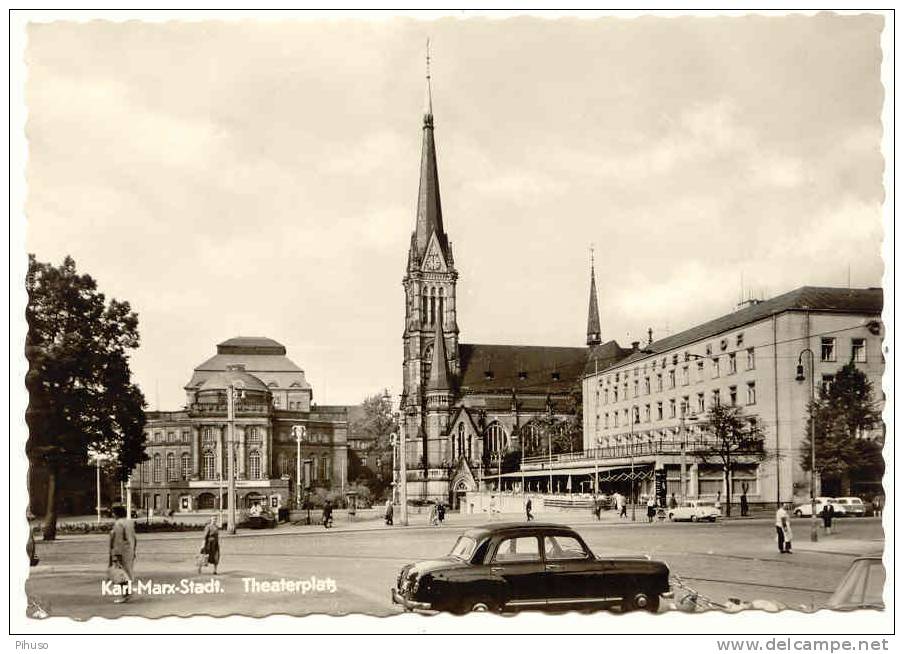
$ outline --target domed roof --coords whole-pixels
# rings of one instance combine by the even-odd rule
[[[232,385],[239,389],[268,392],[267,386],[258,378],[242,370],[228,370],[215,373],[205,380],[197,390],[201,392],[215,390],[226,390]]]

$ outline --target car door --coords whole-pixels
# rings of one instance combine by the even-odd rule
[[[527,609],[543,609],[546,605],[544,582],[545,571],[540,549],[540,538],[536,535],[522,535],[503,538],[498,544],[490,562],[490,571],[493,576],[503,579],[508,590],[508,597],[505,602],[506,608]]]
[[[606,595],[603,565],[593,557],[582,542],[574,536],[566,534],[548,534],[543,536],[544,553],[545,585],[547,589],[547,601],[550,608],[568,609],[603,600]]]

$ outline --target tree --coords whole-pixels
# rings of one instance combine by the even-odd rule
[[[392,461],[392,451],[391,436],[397,429],[397,422],[392,413],[392,404],[386,391],[365,398],[361,405],[361,416],[352,421],[349,428],[349,438],[369,442],[368,456],[373,456],[381,461],[381,474],[383,465]],[[392,481],[392,473],[375,475],[361,464],[360,459],[350,451],[349,478],[356,479],[352,475],[352,466],[354,465],[359,479],[371,488],[375,497],[380,497]]]
[[[26,318],[28,327],[25,352],[29,365],[26,381],[29,399],[25,418],[30,431],[26,448],[31,464],[45,468],[47,483],[46,509],[43,533],[44,540],[55,539],[60,476],[79,474],[88,465],[90,453],[100,454],[116,461],[115,475],[118,480],[125,480],[136,465],[147,459],[143,444],[145,398],[131,380],[128,352],[139,345],[138,321],[128,302],[107,301],[92,277],[77,273],[74,260],[67,256],[60,267],[39,262],[30,254],[26,284],[28,295]]]
[[[708,410],[701,426],[706,435],[701,447],[697,450],[697,454],[704,462],[715,461],[720,463],[723,474],[723,488],[727,489],[726,505],[726,515],[731,516],[732,476],[740,460],[761,462],[770,457],[763,446],[763,435],[755,419],[744,416],[741,407],[716,403]]]
[[[872,386],[865,374],[851,361],[837,371],[833,381],[808,407],[807,433],[800,446],[800,457],[802,468],[810,473],[812,456],[811,435],[815,432],[816,469],[822,478],[832,481],[839,481],[845,486],[849,486],[853,475],[875,473],[880,469],[884,472],[884,460],[880,465],[876,458],[881,459],[881,442],[877,445],[867,445],[861,437],[881,422],[881,416],[873,401]]]

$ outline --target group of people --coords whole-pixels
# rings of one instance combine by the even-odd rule
[[[113,603],[124,603],[131,599],[131,583],[134,578],[134,564],[137,557],[137,539],[134,521],[127,517],[126,508],[121,505],[113,505],[112,512],[115,520],[111,528],[108,552],[108,578],[116,585],[120,586],[120,592],[114,596]],[[213,515],[205,526],[202,537],[202,546],[196,560],[199,575],[204,567],[208,565],[213,566],[213,574],[216,575],[220,557],[218,515]]]
[[[429,519],[429,523],[433,526],[439,526],[443,524],[445,519],[446,509],[444,502],[435,502],[431,504]],[[384,520],[386,525],[392,526],[394,522],[394,507],[391,498],[386,501],[384,509]]]

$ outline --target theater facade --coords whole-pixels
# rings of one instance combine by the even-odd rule
[[[217,353],[196,367],[185,387],[185,407],[174,411],[147,411],[145,446],[149,459],[135,470],[130,484],[134,502],[145,509],[172,513],[216,510],[228,507],[228,447],[231,439],[235,459],[236,507],[249,508],[256,503],[274,509],[294,506],[300,483],[302,495],[319,489],[344,491],[346,485],[348,414],[346,406],[317,406],[313,401],[313,389],[305,378],[304,370],[286,356],[286,347],[272,339],[260,337],[235,337],[217,345]],[[230,420],[227,400],[230,389],[235,389],[234,420]],[[292,432],[295,426],[303,428],[300,446]]]

